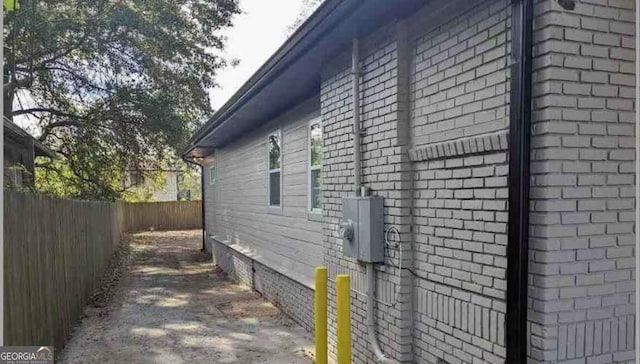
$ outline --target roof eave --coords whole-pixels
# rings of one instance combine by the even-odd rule
[[[192,155],[223,146],[267,121],[276,117],[318,91],[320,86],[322,65],[340,54],[350,42],[352,38],[362,36],[395,19],[403,18],[425,4],[426,0],[395,0],[391,2],[384,0],[326,0],[307,20],[245,84],[199,129],[189,141],[189,146],[182,155]]]
[[[29,133],[13,122],[6,117],[3,117],[3,127],[5,128],[5,132],[9,132],[13,134],[17,138],[24,140],[25,139],[30,140],[33,144],[34,154],[37,156],[42,156],[51,158],[55,158],[55,153],[45,146],[45,145],[35,138]]]
[[[288,39],[232,96],[224,105],[211,116],[208,120],[190,139],[188,143],[189,147],[183,154],[183,155],[194,149],[197,143],[202,139],[231,113],[239,108],[250,96],[251,89],[264,82],[268,82],[269,78],[275,76],[271,72],[307,37],[311,34],[318,24],[329,16],[344,1],[338,0],[325,0],[319,7]],[[355,3],[360,3],[364,0],[350,0]]]

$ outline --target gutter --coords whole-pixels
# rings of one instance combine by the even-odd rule
[[[352,0],[346,4],[339,0],[326,0],[318,8],[263,65],[250,79],[246,81],[234,95],[215,113],[209,119],[206,124],[191,137],[189,141],[190,148],[185,153],[193,149],[199,141],[227,120],[236,110],[277,76],[294,60],[301,54],[305,53],[321,35],[315,34],[315,38],[309,41],[309,38],[320,25],[336,11],[340,5],[344,6],[339,17],[333,20],[332,24],[338,23],[356,7],[362,5],[362,0]],[[302,49],[296,49],[301,47],[302,43]]]
[[[533,21],[533,0],[513,0],[511,24],[512,34],[512,56],[509,137],[509,173],[508,177],[509,193],[507,265],[506,350],[506,363],[527,363],[527,331],[528,274],[529,200],[531,120],[532,96],[532,43]]]

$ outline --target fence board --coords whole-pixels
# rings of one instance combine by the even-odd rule
[[[124,231],[184,229],[196,229],[202,226],[201,206],[199,201],[144,203],[105,202],[65,200],[41,195],[4,190],[4,288],[4,345],[10,346],[35,345],[53,345],[61,348],[98,284]]]
[[[119,203],[119,207],[122,211],[121,220],[126,231],[161,230],[175,230],[196,229],[201,228],[202,224],[201,211],[201,205],[200,201],[172,201],[170,202],[132,203]]]

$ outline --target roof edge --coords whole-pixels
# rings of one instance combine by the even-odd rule
[[[32,141],[35,155],[38,156],[43,156],[51,158],[55,158],[56,154],[47,147],[41,142],[19,126],[5,116],[3,116],[3,127],[7,130],[20,137],[28,139]]]
[[[252,91],[260,84],[277,75],[277,68],[290,53],[296,50],[299,45],[305,38],[309,37],[318,25],[327,18],[334,13],[339,6],[350,2],[360,5],[364,0],[352,0],[348,1],[334,0],[325,0],[305,21],[276,51],[247,81],[237,90],[225,104],[211,116],[208,120],[188,141],[189,146],[182,152],[184,156],[198,147],[195,145],[214,129],[218,123],[228,118],[229,114],[235,111],[251,98]],[[348,4],[342,8],[352,8]]]

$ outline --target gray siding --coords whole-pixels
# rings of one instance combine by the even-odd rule
[[[313,111],[317,106],[317,101],[304,104],[267,124],[262,128],[220,149],[215,152],[217,176],[215,185],[209,185],[209,164],[206,169],[206,231],[217,240],[241,250],[256,260],[308,286],[312,285],[314,267],[322,264],[322,223],[307,218],[307,166],[308,122],[319,113]],[[274,211],[268,207],[267,179],[268,175],[268,134],[279,127],[282,132],[282,211]]]

